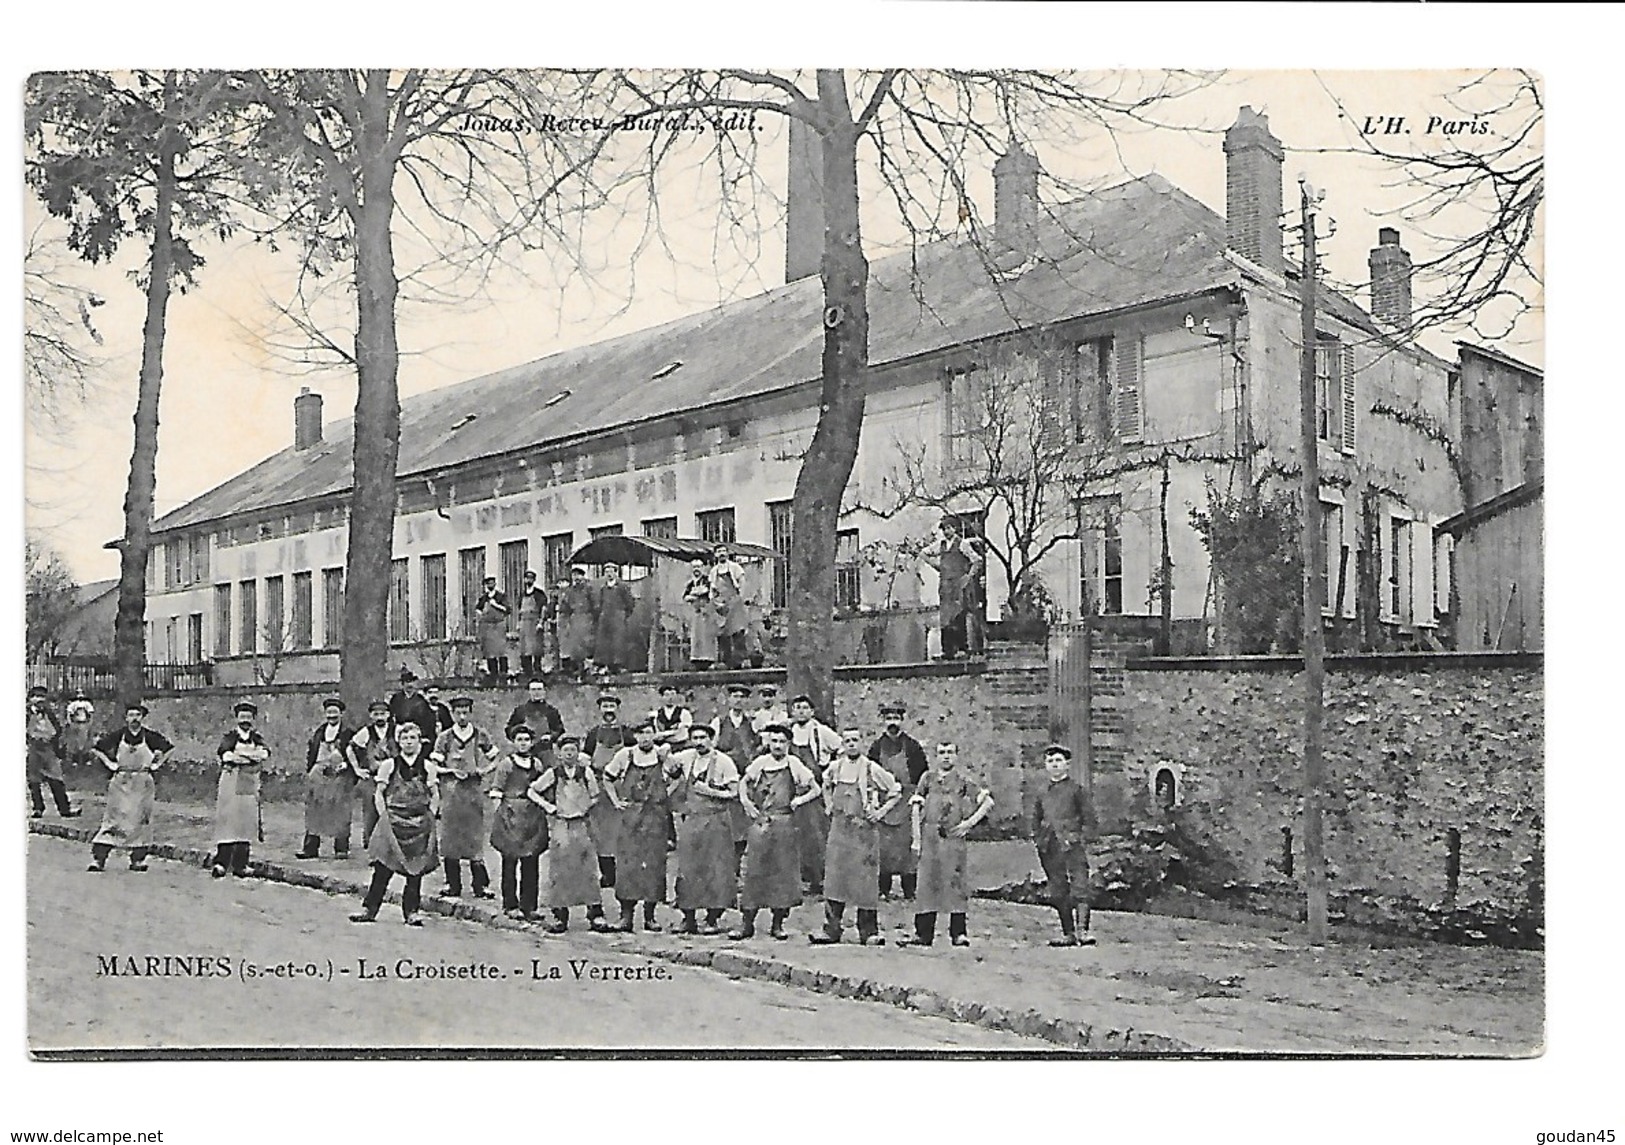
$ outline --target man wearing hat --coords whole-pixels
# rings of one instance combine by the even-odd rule
[[[152,773],[174,747],[163,735],[143,726],[147,711],[145,704],[135,701],[126,705],[124,727],[99,739],[90,750],[93,758],[111,771],[101,827],[93,839],[91,871],[102,871],[113,847],[128,847],[130,870],[146,871],[146,857],[152,844],[152,816],[155,800],[155,782]]]
[[[352,736],[348,745],[348,754],[352,770],[356,777],[355,788],[360,800],[363,832],[363,849],[368,846],[379,817],[376,801],[376,780],[382,763],[392,758],[397,752],[396,728],[388,702],[374,699],[369,705],[368,714],[369,722]]]
[[[62,731],[60,721],[47,702],[48,692],[44,687],[34,686],[28,690],[25,725],[27,746],[26,769],[32,804],[32,816],[37,819],[45,814],[41,784],[49,786],[58,812],[64,817],[76,817],[80,812],[71,808],[62,771]]]
[[[900,877],[903,897],[911,902],[915,897],[917,882],[917,857],[912,847],[910,809],[917,784],[929,767],[923,744],[902,729],[906,708],[898,701],[883,703],[880,712],[883,722],[883,732],[868,749],[868,756],[892,775],[902,787],[902,800],[890,810],[881,821],[879,890],[883,898],[888,898],[894,878]]]
[[[341,725],[346,707],[340,698],[329,698],[323,702],[324,722],[316,728],[307,742],[306,763],[306,785],[303,844],[295,858],[314,859],[319,857],[320,841],[323,837],[332,838],[335,858],[347,857],[349,850],[353,792],[356,776],[349,763],[349,746],[352,734]]]
[[[409,668],[403,666],[400,673],[401,689],[390,697],[388,706],[396,727],[408,722],[416,724],[420,729],[425,745],[433,745],[438,732],[438,723],[435,711],[419,690],[418,676]]]
[[[589,582],[585,566],[575,566],[571,571],[571,580],[558,601],[558,634],[561,669],[568,673],[583,672],[593,656],[598,609],[596,588]]]
[[[488,778],[495,767],[497,750],[491,738],[471,722],[473,700],[461,694],[450,701],[454,726],[439,736],[429,757],[429,780],[439,790],[439,846],[444,865],[447,898],[462,896],[461,862],[469,862],[474,898],[491,898],[490,879],[483,857],[488,838],[487,817]]]
[[[255,727],[258,706],[244,699],[233,706],[234,726],[225,733],[217,752],[221,765],[215,816],[215,837],[217,848],[210,872],[217,878],[230,874],[246,876],[252,842],[260,835],[259,798],[262,769],[269,757],[268,747]]]
[[[547,688],[545,680],[538,676],[529,680],[526,686],[527,698],[514,708],[505,724],[505,735],[511,742],[514,729],[521,726],[528,726],[536,736],[545,735],[555,741],[565,730],[563,721],[558,709],[546,700]]]
[[[488,576],[484,578],[482,592],[476,600],[473,611],[477,619],[481,653],[485,661],[489,683],[500,684],[506,680],[508,669],[507,640],[507,625],[510,611],[505,595],[497,586],[497,577]]]
[[[598,668],[608,674],[618,674],[628,667],[640,667],[631,647],[631,622],[637,601],[632,591],[620,578],[619,568],[612,565],[606,567],[602,584],[598,587],[593,660]]]

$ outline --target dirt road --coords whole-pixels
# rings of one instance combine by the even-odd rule
[[[589,933],[547,938],[430,916],[422,930],[404,927],[392,905],[370,926],[347,922],[356,901],[257,879],[215,881],[196,868],[154,860],[147,873],[130,873],[116,858],[101,875],[85,872],[86,849],[59,839],[30,836],[28,864],[29,1040],[34,1050],[256,1047],[400,1047],[810,1049],[842,1047],[924,1050],[976,1049],[1046,1052],[1047,1043],[872,1004],[822,996],[780,985],[727,979],[713,972],[615,952]]]

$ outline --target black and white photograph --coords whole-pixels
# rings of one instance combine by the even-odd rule
[[[725,66],[659,66],[452,66],[421,50],[371,66],[144,66],[185,52],[43,56],[20,74],[22,366],[19,448],[25,788],[19,820],[15,1053],[52,1078],[126,1061],[221,1085],[250,1062],[404,1060],[726,1070],[770,1060],[809,1095],[829,1085],[826,1060],[1136,1071],[1155,1095],[1223,1059],[1322,1059],[1315,1067],[1502,1071],[1460,1084],[1488,1093],[1562,1044],[1547,960],[1546,99],[1560,84],[1512,45],[1487,66],[1243,67],[1025,67],[866,49],[863,67]],[[1612,1140],[1610,1125],[1547,1105],[1521,1112],[1509,1140]],[[1067,1091],[1057,1074],[1014,1073],[948,1101]],[[128,1110],[12,1127],[141,1130]],[[1110,1073],[1066,1074],[1106,1101]],[[437,1104],[462,1092],[417,1073]]]

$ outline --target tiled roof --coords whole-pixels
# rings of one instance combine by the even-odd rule
[[[565,351],[403,400],[399,474],[441,471],[476,459],[574,439],[629,423],[783,390],[816,380],[820,376],[822,295],[819,279],[809,278],[645,330]],[[1001,272],[987,266],[985,247],[966,239],[942,240],[875,260],[869,286],[871,364],[884,364],[1021,328],[1199,293],[1235,282],[1238,272],[1225,261],[1222,217],[1154,174],[1111,187],[1056,210],[1041,229],[1045,258],[1024,269]],[[171,530],[344,491],[351,483],[351,425],[348,419],[330,425],[324,443],[312,450],[286,449],[159,519],[154,530]]]

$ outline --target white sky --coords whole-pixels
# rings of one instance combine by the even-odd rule
[[[630,274],[631,247],[642,231],[639,220],[617,222],[609,211],[592,221],[595,290],[579,277],[563,282],[559,263],[534,255],[505,270],[462,304],[402,307],[400,392],[407,396],[759,291],[782,281],[782,208],[777,200],[760,204],[754,233],[717,239],[717,209],[708,184],[679,165],[662,188],[660,203],[667,244],[647,246]],[[1443,98],[1460,84],[1462,72],[1369,73],[1229,72],[1215,85],[1166,106],[1158,116],[1194,130],[1144,130],[1065,141],[1038,139],[1041,162],[1063,180],[1097,185],[1156,170],[1221,214],[1224,209],[1224,162],[1219,136],[1244,103],[1264,111],[1286,147],[1286,202],[1293,206],[1299,173],[1329,192],[1322,210],[1337,220],[1338,232],[1322,246],[1332,279],[1361,285],[1378,225],[1397,225],[1417,262],[1428,257],[1429,243],[1399,215],[1414,193],[1396,182],[1393,167],[1366,155],[1320,153],[1353,146],[1356,132],[1339,116],[1330,91],[1357,114],[1450,115]],[[305,383],[323,393],[328,422],[347,416],[354,400],[354,383],[341,372],[303,377],[266,349],[276,302],[290,297],[292,256],[240,241],[203,247],[209,261],[196,288],[171,302],[166,345],[156,508],[160,516],[291,442],[291,399]],[[108,301],[94,316],[106,340],[95,392],[64,439],[28,438],[30,525],[54,541],[82,582],[117,575],[117,555],[102,546],[122,532],[122,498],[128,468],[143,299],[128,273],[144,252],[131,242],[117,267],[84,271],[79,278]],[[901,232],[885,195],[868,193],[865,240],[872,257],[896,246]],[[760,176],[776,196],[782,195],[784,146],[777,117],[766,116]],[[1531,315],[1504,348],[1525,360],[1543,361],[1542,324]],[[983,169],[966,173],[983,217],[991,216],[991,174]],[[1434,339],[1433,349],[1452,357],[1447,339]]]

